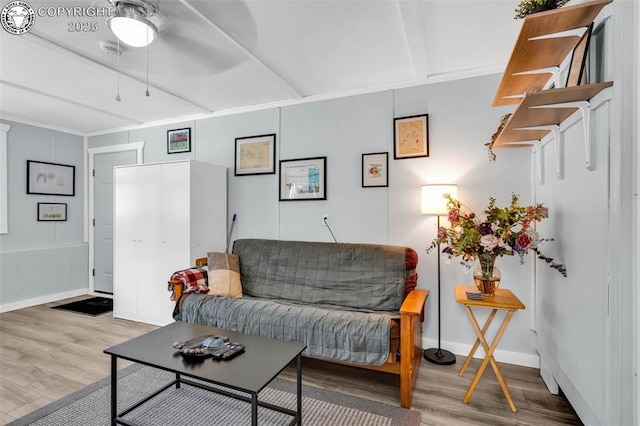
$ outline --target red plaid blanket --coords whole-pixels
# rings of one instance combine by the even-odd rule
[[[184,284],[184,293],[188,294],[189,293],[204,294],[208,293],[208,272],[206,266],[200,267],[195,266],[188,269],[180,270],[173,273],[171,277],[172,281],[174,279],[182,281]]]

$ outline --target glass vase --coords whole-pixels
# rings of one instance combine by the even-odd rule
[[[496,255],[488,254],[482,254],[478,256],[478,264],[474,269],[473,274],[475,283],[478,290],[486,297],[491,297],[495,296],[495,292],[500,283],[501,277],[501,273],[498,267],[495,266]]]

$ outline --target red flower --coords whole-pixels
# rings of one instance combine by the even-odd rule
[[[457,223],[459,220],[459,213],[457,210],[453,210],[453,209],[449,211],[448,216],[448,221],[453,224]]]
[[[525,232],[523,232],[517,237],[515,241],[518,246],[523,250],[521,251],[527,251],[532,243],[532,239],[530,235]]]
[[[439,239],[443,239],[446,237],[446,233],[447,229],[443,227],[439,227],[437,234],[437,238]]]

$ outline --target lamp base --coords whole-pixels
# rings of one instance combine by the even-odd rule
[[[431,348],[423,351],[423,355],[426,360],[432,363],[439,365],[448,365],[455,364],[456,360],[456,356],[452,353],[446,350],[438,348]]]

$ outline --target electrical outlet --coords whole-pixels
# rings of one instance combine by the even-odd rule
[[[329,216],[327,214],[323,214],[322,217],[322,226],[328,226],[329,220]]]

